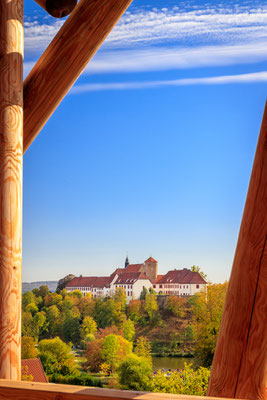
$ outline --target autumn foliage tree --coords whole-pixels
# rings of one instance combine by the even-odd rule
[[[143,357],[149,360],[150,361],[152,360],[151,353],[151,345],[149,341],[146,337],[145,337],[142,336],[137,339],[136,344],[134,351],[135,354],[140,357]]]
[[[52,339],[44,339],[39,342],[39,348],[40,358],[45,371],[47,375],[51,375],[57,373],[64,375],[71,374],[77,372],[74,356],[71,352],[71,347],[65,343],[58,337]]]
[[[183,298],[181,298],[177,296],[169,296],[167,302],[167,309],[170,313],[176,317],[183,318],[185,315],[187,300]]]
[[[32,337],[28,337],[24,336],[21,340],[21,357],[22,359],[26,359],[37,358],[38,353],[35,346],[36,344],[36,343]]]
[[[199,359],[202,366],[210,366],[212,363],[214,352],[215,352],[216,342],[219,331],[228,284],[228,281],[223,284],[211,284],[207,285],[206,291],[202,291],[196,294],[191,298],[190,302],[192,306],[193,320],[192,324],[193,328],[195,343],[195,354]]]
[[[132,353],[132,343],[128,342],[126,339],[121,336],[112,334],[107,336],[104,340],[102,347],[101,354],[103,358],[104,362],[106,362],[111,372],[114,373],[117,368],[122,360],[128,355]]]

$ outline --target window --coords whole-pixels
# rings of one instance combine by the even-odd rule
[[[197,283],[196,288],[199,288],[199,284],[198,285]]]

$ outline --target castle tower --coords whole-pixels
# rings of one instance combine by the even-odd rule
[[[150,257],[144,263],[144,271],[149,279],[153,282],[155,282],[157,278],[158,272],[158,263],[154,258]]]

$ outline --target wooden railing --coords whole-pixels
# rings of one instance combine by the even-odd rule
[[[136,400],[198,400],[202,399],[209,400],[218,400],[218,398],[212,397],[191,396],[159,393],[150,393],[131,391],[123,391],[111,389],[105,389],[77,386],[52,384],[10,381],[4,380],[0,380],[0,400],[79,400],[108,400],[112,399],[123,400],[127,399]]]

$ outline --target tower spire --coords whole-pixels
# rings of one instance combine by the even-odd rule
[[[129,264],[128,254],[127,254],[125,262],[125,268],[127,268]]]

